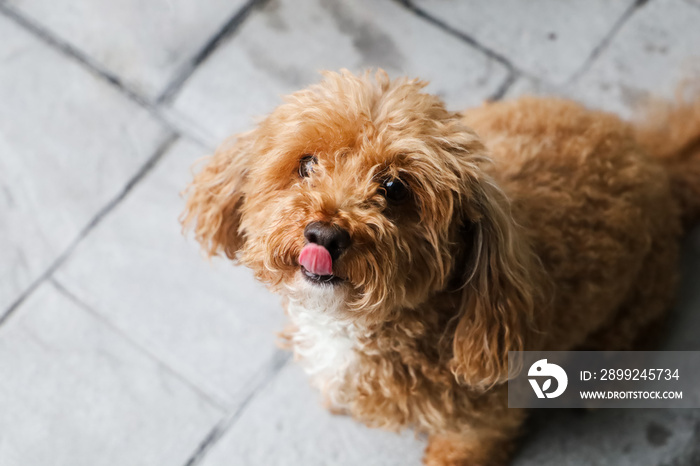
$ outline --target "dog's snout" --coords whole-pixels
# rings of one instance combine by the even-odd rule
[[[327,249],[334,261],[350,246],[351,242],[350,234],[340,226],[323,222],[312,222],[305,227],[304,234],[306,240],[310,243],[314,243]]]

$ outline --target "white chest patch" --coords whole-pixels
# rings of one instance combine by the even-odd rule
[[[305,371],[311,378],[313,385],[321,391],[335,407],[342,407],[344,402],[341,392],[346,375],[357,358],[357,330],[352,323],[335,317],[335,310],[340,303],[338,297],[330,294],[330,290],[326,293],[321,293],[313,299],[291,300],[288,306],[288,312],[297,329],[292,339],[295,353]]]

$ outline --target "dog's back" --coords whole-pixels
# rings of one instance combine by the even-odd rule
[[[564,100],[525,97],[514,101],[491,103],[464,113],[464,122],[482,137],[494,160],[492,174],[512,201],[513,214],[526,230],[540,260],[554,283],[552,331],[548,339],[547,349],[591,348],[596,349],[630,349],[644,329],[659,320],[670,306],[675,288],[679,238],[682,233],[681,218],[688,222],[700,214],[700,106],[679,108],[658,125],[634,127],[613,115],[589,110],[578,104]]]

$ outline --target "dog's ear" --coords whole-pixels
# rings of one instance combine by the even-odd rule
[[[536,332],[539,291],[536,276],[539,269],[522,232],[511,216],[509,203],[505,195],[489,177],[481,177],[471,182],[469,188],[471,195],[461,214],[461,238],[463,251],[456,272],[461,286],[459,290],[459,312],[454,331],[450,368],[460,381],[478,389],[484,389],[509,379],[508,351],[520,351],[531,346]]]
[[[245,197],[245,187],[252,149],[252,138],[250,132],[238,136],[220,147],[215,154],[206,160],[206,164],[185,191],[186,199],[186,206],[181,218],[184,229],[193,225],[195,236],[205,251],[211,256],[223,251],[229,258],[235,259],[236,253],[244,243],[244,236],[240,229],[241,208]]]

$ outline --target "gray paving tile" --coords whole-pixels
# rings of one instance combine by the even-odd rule
[[[284,316],[279,299],[257,284],[247,269],[232,266],[228,260],[218,259],[209,262],[201,256],[195,242],[182,236],[178,218],[184,205],[178,194],[191,180],[190,165],[205,152],[197,146],[181,141],[172,148],[149,175],[130,194],[81,244],[57,274],[58,280],[69,290],[105,318],[214,397],[232,405],[241,400],[251,379],[264,368],[276,352],[275,331],[282,329]]]
[[[100,319],[70,300],[49,284],[39,289],[0,330],[0,444],[0,464],[11,466],[69,465],[74,466],[142,466],[184,464],[206,432],[223,416],[220,410],[163,366],[137,349]]]
[[[310,387],[306,377],[297,365],[290,362],[266,388],[259,392],[240,417],[205,457],[200,466],[223,466],[233,464],[280,466],[302,465],[306,466],[323,465],[409,466],[421,464],[425,441],[417,438],[409,431],[397,434],[376,429],[369,429],[345,416],[332,415],[320,406],[318,393]]]
[[[577,410],[556,410],[542,409],[533,414],[534,418],[528,427],[530,431],[523,441],[523,447],[516,457],[513,466],[569,466],[592,465],[637,466],[693,466],[700,463],[700,411],[691,409],[668,410],[656,409],[625,409],[621,410],[603,409],[595,411]]]
[[[700,277],[700,226],[696,226],[685,239],[681,251],[680,285],[676,298],[676,302],[670,318],[666,340],[664,346],[664,350],[689,351],[700,351],[700,298],[700,289],[698,285]]]
[[[356,71],[379,66],[385,68],[394,77],[402,75],[416,76],[432,82],[428,90],[444,97],[451,108],[458,109],[478,103],[496,90],[506,77],[506,69],[461,41],[422,20],[395,2],[388,0],[358,0],[350,2],[335,0],[274,0],[248,18],[240,30],[201,66],[174,101],[171,114],[174,120],[186,125],[208,140],[218,142],[233,133],[251,127],[254,116],[264,115],[280,102],[280,95],[292,92],[320,80],[319,70],[347,68]]]
[[[85,54],[100,67],[117,76],[133,89],[146,96],[152,98],[159,94],[175,76],[241,7],[246,0],[152,0],[148,1],[130,0],[113,1],[109,0],[5,0],[6,3]]]
[[[697,84],[700,74],[700,30],[697,26],[700,22],[700,9],[681,0],[656,0],[646,4],[635,13],[590,69],[573,87],[572,94],[601,108],[630,116],[651,97],[672,97],[680,81],[689,80]]]
[[[0,17],[0,155],[0,244],[0,315],[66,248],[91,219],[107,202],[118,194],[167,136],[167,131],[147,113],[126,99],[107,84],[36,39],[4,17]]]
[[[519,97],[524,95],[545,96],[552,96],[572,98],[570,90],[565,86],[556,86],[545,81],[524,76],[519,76],[508,89],[503,99],[510,99]]]
[[[651,99],[672,99],[681,84],[690,83],[693,90],[692,83],[697,83],[700,76],[700,54],[696,46],[700,41],[700,33],[694,25],[700,20],[700,9],[681,0],[655,0],[638,9],[587,71],[578,79],[565,85],[554,85],[546,81],[527,77],[520,77],[507,92],[507,97],[514,97],[525,94],[563,96],[581,101],[592,107],[614,112],[625,118],[634,118]]]
[[[486,47],[506,57],[517,67],[529,74],[559,84],[566,82],[581,68],[594,50],[612,29],[624,12],[633,4],[633,0],[616,1],[598,0],[575,2],[563,2],[556,0],[539,0],[524,2],[516,0],[505,0],[486,2],[475,0],[412,0],[414,4],[432,16],[474,39]]]

